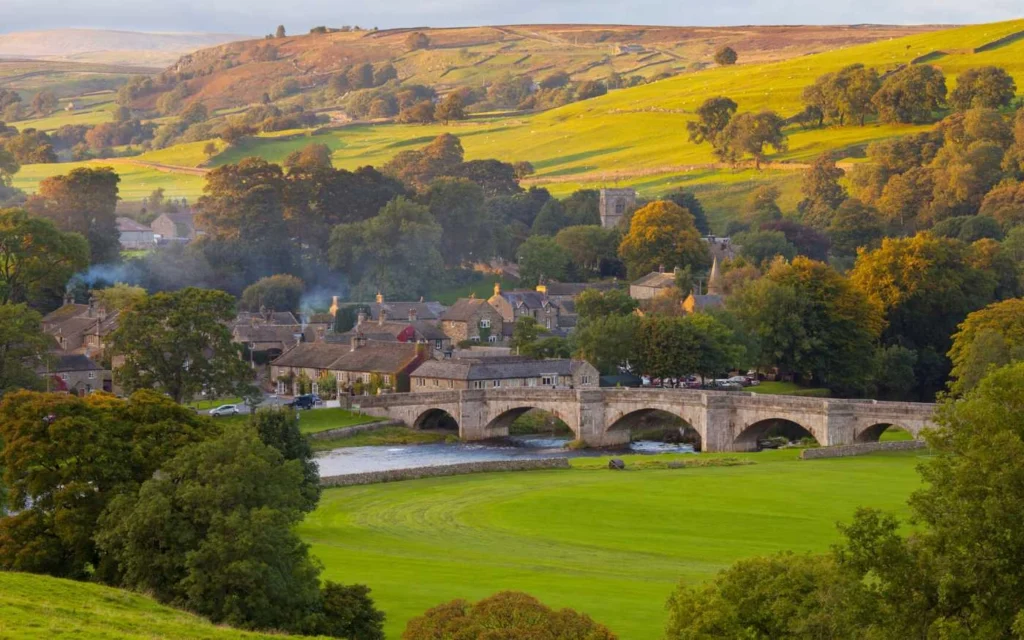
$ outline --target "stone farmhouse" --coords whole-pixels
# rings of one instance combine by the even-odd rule
[[[356,325],[350,331],[340,334],[328,334],[326,341],[350,343],[353,337],[359,337],[374,341],[385,342],[415,343],[428,345],[430,354],[437,359],[450,355],[452,348],[451,339],[435,321],[418,320],[416,307],[408,307],[408,319],[391,320],[386,308],[380,309],[377,321],[368,320],[365,313],[358,313]]]
[[[121,247],[125,249],[137,249],[154,247],[155,242],[154,231],[149,227],[127,217],[116,217],[116,223]]]
[[[416,392],[501,388],[561,388],[566,389],[595,387],[599,386],[599,372],[586,361],[563,359],[537,360],[511,356],[507,357],[488,357],[476,359],[455,359],[425,362],[411,373],[411,391]]]
[[[316,340],[316,332],[304,326],[292,312],[280,312],[262,309],[257,312],[239,312],[231,325],[232,341],[244,347],[251,357],[257,353],[261,362],[277,357],[296,344]]]
[[[629,288],[629,296],[637,300],[648,300],[663,294],[671,289],[675,287],[675,271],[666,272],[662,266],[658,271],[652,272],[632,282]]]
[[[108,313],[104,306],[92,300],[87,304],[76,304],[69,295],[62,306],[42,318],[42,331],[54,339],[54,349],[60,353],[84,355],[91,358],[101,358],[106,347],[109,336],[118,326],[118,312]]]
[[[524,290],[502,291],[500,284],[495,284],[494,294],[486,301],[500,313],[505,324],[510,326],[522,318],[530,317],[536,320],[539,325],[553,332],[561,330],[559,319],[561,312],[561,308],[543,292],[532,290]]]
[[[152,231],[163,241],[187,242],[194,239],[197,235],[197,230],[195,224],[194,214],[188,210],[184,212],[166,212],[159,215],[151,224]]]
[[[495,343],[501,341],[504,335],[504,320],[501,313],[484,299],[470,298],[464,298],[459,300],[441,316],[441,329],[455,345],[465,341],[488,343]]]
[[[408,302],[402,301],[396,302],[386,301],[383,294],[378,293],[375,302],[365,305],[369,312],[369,319],[377,321],[383,311],[389,319],[407,318],[411,321],[426,321],[439,322],[446,309],[445,305],[435,301],[418,301]]]
[[[37,374],[44,379],[47,390],[68,393],[76,395],[85,395],[94,391],[103,391],[110,392],[113,388],[111,372],[85,355],[77,354],[58,353],[53,355],[49,362],[37,368]]]

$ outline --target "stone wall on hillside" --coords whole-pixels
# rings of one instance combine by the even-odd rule
[[[537,460],[517,460],[485,461],[436,466],[401,469],[322,477],[319,484],[324,488],[360,485],[416,479],[477,473],[561,469],[570,469],[568,458],[548,458]]]
[[[926,442],[919,440],[906,440],[902,441],[878,442],[804,449],[801,453],[801,459],[821,459],[862,455],[879,451],[897,451],[923,449],[927,447]]]

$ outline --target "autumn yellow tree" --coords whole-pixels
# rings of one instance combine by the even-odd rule
[[[626,264],[631,278],[639,277],[661,266],[668,268],[691,266],[695,271],[707,268],[710,264],[710,252],[696,228],[694,216],[687,210],[670,201],[655,201],[636,211],[632,218],[629,230],[619,245],[619,255]]]

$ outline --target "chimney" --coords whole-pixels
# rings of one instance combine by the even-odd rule
[[[496,282],[494,286],[494,295],[498,297],[501,293],[501,287],[500,282]]]
[[[416,307],[409,307],[408,314],[408,322],[412,323],[416,322],[418,313]]]
[[[365,311],[360,310],[357,315],[356,327],[361,326],[366,321],[367,317]]]
[[[359,348],[360,344],[360,337],[358,333],[354,333],[351,338],[351,351],[355,351]]]
[[[336,296],[332,296],[332,304],[329,309],[329,313],[333,316],[331,317],[336,317],[337,312],[339,308],[338,300],[338,296],[334,295]]]
[[[387,317],[387,309],[382,306],[379,311],[379,325],[383,325],[386,321]]]
[[[91,318],[95,317],[96,305],[96,301],[94,296],[91,296],[89,300],[88,305],[87,317]]]
[[[63,302],[65,305],[69,305],[74,304],[74,297],[70,289],[67,289],[64,295]]]
[[[659,265],[659,273],[665,273],[665,268],[663,264],[661,265]]]
[[[382,293],[378,291],[377,295],[376,296],[376,300],[377,304],[383,304],[384,302],[384,297]]]

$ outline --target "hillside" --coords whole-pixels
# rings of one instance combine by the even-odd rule
[[[508,161],[529,160],[538,171],[527,183],[543,186],[561,197],[580,187],[631,185],[649,198],[681,185],[708,196],[705,205],[715,228],[721,229],[758,185],[771,181],[783,190],[782,207],[790,211],[799,198],[800,164],[829,149],[856,160],[869,142],[921,130],[927,127],[874,124],[814,129],[788,128],[789,151],[771,160],[784,162],[761,171],[739,170],[715,164],[710,148],[687,142],[685,126],[695,107],[708,97],[727,94],[739,103],[741,111],[771,108],[788,117],[801,110],[801,91],[819,75],[858,62],[886,71],[923,59],[941,68],[951,90],[957,73],[972,67],[997,64],[1015,76],[1020,91],[1024,89],[1024,38],[1012,36],[1024,32],[1023,20],[916,33],[902,38],[867,43],[784,60],[692,72],[536,114],[482,116],[449,125],[356,124],[328,130],[314,137],[300,131],[272,133],[224,150],[207,163],[200,144],[181,145],[114,162],[122,176],[122,195],[127,199],[141,198],[158,185],[176,196],[196,197],[201,193],[202,177],[189,173],[175,173],[173,166],[221,165],[255,154],[277,162],[313,140],[330,146],[336,166],[350,168],[368,164],[381,165],[402,149],[424,144],[443,131],[459,135],[469,159],[494,157]],[[70,165],[29,165],[14,177],[17,186],[31,191],[42,177],[70,170]],[[165,165],[160,172],[149,163]]]
[[[305,90],[323,85],[331,75],[357,63],[393,61],[403,83],[426,84],[442,91],[457,86],[479,86],[504,74],[539,76],[557,70],[568,71],[573,80],[604,79],[613,71],[625,76],[636,74],[650,78],[666,72],[674,74],[708,66],[717,47],[728,45],[739,51],[741,62],[760,62],[797,57],[825,50],[936,30],[935,26],[752,27],[726,28],[623,26],[522,25],[493,27],[420,29],[430,40],[429,48],[409,52],[405,40],[413,30],[347,31],[232,43],[191,53],[172,67],[173,71],[198,75],[187,82],[191,98],[212,107],[238,106],[256,102],[268,87],[285,78],[297,78]],[[619,46],[632,45],[634,50],[622,51]],[[269,46],[275,50],[272,56],[265,55]]]
[[[0,58],[58,59],[62,60],[142,67],[164,67],[171,64],[181,56],[195,50],[237,40],[243,36],[227,34],[197,33],[150,33],[127,31],[95,29],[54,29],[0,34]]]
[[[180,638],[218,640],[288,639],[295,636],[274,635],[246,632],[214,625],[199,617],[155,603],[152,599],[125,591],[96,585],[29,574],[0,572],[0,638],[26,640],[49,636],[70,637],[83,639],[120,638],[131,639]]]

